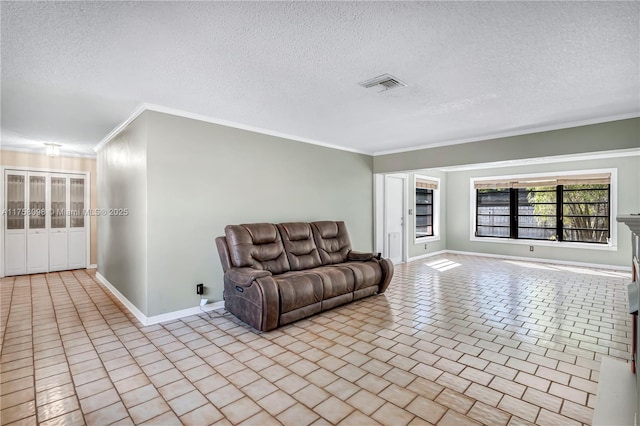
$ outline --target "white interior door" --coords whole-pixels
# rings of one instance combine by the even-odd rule
[[[85,211],[86,189],[85,178],[81,176],[70,176],[69,181],[69,221],[68,244],[68,269],[84,268],[87,266],[86,251],[86,222]]]
[[[404,229],[404,191],[405,179],[401,177],[391,176],[385,176],[385,219],[384,235],[386,256],[395,264],[402,262],[404,259],[404,248],[405,244],[404,237],[405,234]]]
[[[68,176],[59,174],[52,174],[50,180],[50,197],[51,201],[50,216],[49,243],[49,271],[56,271],[68,269],[68,232],[69,228],[68,211],[69,191],[68,180]]]
[[[27,184],[26,172],[6,170],[5,175],[5,205],[3,206],[6,210],[5,219],[5,236],[4,240],[5,268],[5,276],[25,274],[27,269],[26,256],[26,216]]]
[[[47,272],[49,267],[48,240],[47,223],[47,198],[48,200],[47,188],[48,178],[46,173],[30,172],[27,175],[28,180],[27,191],[28,207],[27,222],[27,274]]]

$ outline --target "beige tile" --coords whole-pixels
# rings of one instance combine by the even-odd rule
[[[296,400],[281,390],[277,390],[276,392],[271,393],[258,401],[258,404],[272,416],[276,416],[283,411],[297,403]]]
[[[275,417],[271,416],[267,411],[261,411],[249,418],[238,424],[241,426],[279,426],[282,424]]]
[[[585,424],[590,424],[593,418],[594,410],[591,408],[576,404],[570,401],[565,401],[562,407],[560,414]]]
[[[467,416],[481,423],[489,425],[505,425],[509,422],[510,415],[503,411],[480,402],[476,402],[469,412],[468,411]]]
[[[409,424],[415,416],[415,415],[392,404],[387,402],[373,414],[372,418],[381,424],[387,426],[396,426],[394,425],[403,426]]]
[[[425,398],[419,395],[406,407],[406,410],[427,421],[435,424],[444,414],[448,410],[439,404]]]
[[[39,423],[40,426],[60,426],[75,425],[79,425],[86,424],[82,413],[80,410],[76,410],[54,418],[44,422]]]
[[[364,425],[371,426],[376,426],[381,424],[376,422],[370,417],[359,411],[354,411],[348,416],[340,422],[340,425],[347,426],[360,426]]]
[[[221,410],[224,415],[228,419],[233,423],[239,423],[244,420],[252,416],[261,411],[261,408],[254,402],[250,398],[244,397],[223,407]]]
[[[7,424],[18,421],[22,419],[31,417],[31,416],[35,415],[35,402],[32,400],[7,408],[3,408],[0,412],[0,418],[3,424]]]
[[[435,401],[436,402],[442,405],[458,412],[459,413],[464,414],[468,412],[475,402],[474,400],[463,395],[459,393],[449,389],[444,389],[438,396]]]
[[[213,404],[208,403],[192,411],[181,416],[180,418],[184,424],[193,425],[202,425],[215,423],[223,418],[223,414],[212,405]]]
[[[113,404],[121,400],[118,394],[115,389],[111,388],[104,391],[94,395],[89,396],[81,400],[80,401],[80,405],[84,414],[87,414],[97,410]]]
[[[332,396],[327,399],[315,407],[314,411],[328,421],[335,424],[342,420],[355,409],[337,398]]]
[[[147,385],[143,386],[122,394],[120,395],[122,400],[126,407],[132,407],[140,404],[150,400],[159,396],[159,395],[156,389],[151,383]]]
[[[549,393],[558,397],[569,400],[582,405],[585,405],[587,401],[587,393],[576,389],[555,383],[552,383],[550,388]]]
[[[170,408],[164,400],[160,396],[150,400],[129,409],[129,413],[135,423],[138,424],[154,418],[170,410]]]
[[[536,420],[536,424],[542,426],[555,426],[559,425],[568,426],[577,426],[581,425],[581,423],[564,416],[548,411],[543,408],[540,412],[539,416]]]
[[[30,388],[23,389],[15,392],[3,395],[0,399],[0,407],[3,409],[24,403],[35,399],[34,388],[30,386]],[[71,385],[71,391],[73,394],[73,388]],[[70,387],[66,384],[67,388]]]
[[[66,398],[61,399],[39,407],[37,409],[37,414],[39,421],[45,421],[53,418],[76,410],[80,408],[78,401],[75,395],[73,395]]]
[[[219,409],[243,397],[245,395],[240,391],[239,391],[234,385],[230,384],[210,393],[205,396]]]
[[[381,406],[387,401],[379,397],[364,389],[363,389],[358,392],[349,398],[346,402],[360,411],[365,414],[370,416],[372,414]]]
[[[477,426],[481,425],[481,424],[464,415],[452,410],[449,410],[438,423],[438,426]]]
[[[542,407],[553,412],[559,412],[562,404],[562,399],[541,391],[534,389],[529,388],[525,392],[522,398],[525,401],[535,405],[539,407]]]
[[[319,418],[318,414],[314,413],[313,411],[306,407],[300,404],[296,404],[289,408],[278,415],[277,418],[283,425],[288,426],[306,426],[311,424]]]
[[[209,401],[197,390],[195,389],[182,395],[168,401],[168,403],[176,414],[176,415],[181,416],[205,404]]]
[[[505,395],[499,403],[498,408],[504,411],[512,414],[529,421],[535,421],[539,411],[539,407],[521,400],[513,398],[509,395]]]

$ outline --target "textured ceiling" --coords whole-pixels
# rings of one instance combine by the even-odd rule
[[[456,142],[640,115],[640,3],[634,2],[123,2],[1,2],[2,147],[41,148],[43,140],[61,143],[64,151],[91,154],[94,146],[144,102],[271,132],[368,153],[375,153]],[[409,86],[381,93],[360,87],[357,83],[388,72]]]

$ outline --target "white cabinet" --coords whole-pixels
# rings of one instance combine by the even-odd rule
[[[5,276],[48,272],[87,267],[87,253],[88,217],[85,210],[88,203],[88,185],[84,175],[49,172],[6,170],[5,175],[6,212],[5,217]]]

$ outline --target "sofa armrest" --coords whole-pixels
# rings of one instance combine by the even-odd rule
[[[272,277],[272,272],[250,268],[242,268],[232,267],[224,274],[224,290],[225,308],[241,320],[260,331],[266,331],[276,328],[279,320],[280,304],[278,287]]]
[[[383,277],[382,281],[379,287],[378,293],[380,294],[384,293],[389,285],[394,273],[394,266],[390,259],[382,258],[378,261],[382,269]]]
[[[232,267],[227,270],[225,275],[232,281],[236,284],[245,287],[251,286],[252,282],[259,278],[263,277],[272,276],[271,272],[265,270],[261,270],[245,267],[244,268]]]
[[[373,260],[377,256],[373,253],[360,252],[352,250],[348,252],[347,256],[347,260],[350,261],[368,261]]]

